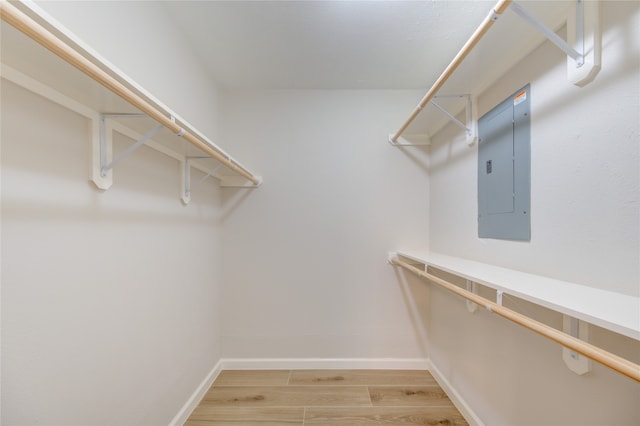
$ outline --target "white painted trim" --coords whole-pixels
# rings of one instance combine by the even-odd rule
[[[220,359],[205,378],[200,384],[169,424],[171,426],[182,426],[200,402],[217,377],[223,369],[222,365],[222,361]]]
[[[234,369],[238,370],[261,369],[267,370],[284,369],[394,369],[398,370],[403,369],[428,370],[429,362],[426,358],[338,358],[330,358],[223,358],[220,362],[223,369]]]
[[[445,392],[449,398],[468,423],[472,426],[484,426],[484,424],[480,418],[461,395],[456,390],[453,386],[440,370],[428,359],[428,369],[440,386]]]
[[[404,370],[426,370],[430,371],[438,383],[446,393],[457,408],[471,426],[485,426],[481,420],[441,372],[431,362],[428,358],[222,358],[217,363],[169,424],[171,426],[180,426],[184,424],[190,415],[197,406],[222,370],[248,370],[257,369],[261,370],[296,369],[377,369]]]

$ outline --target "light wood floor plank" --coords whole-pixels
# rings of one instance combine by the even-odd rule
[[[438,386],[370,386],[369,390],[372,403],[375,406],[448,406],[453,407],[452,403],[444,391]]]
[[[223,370],[218,376],[214,382],[214,386],[274,386],[287,385],[291,371],[289,370]]]
[[[342,387],[332,386],[266,386],[244,387],[239,386],[225,387],[218,387],[214,386],[208,391],[203,400],[208,404],[222,406],[346,406],[372,406],[366,386],[346,386]]]
[[[219,376],[187,421],[187,426],[265,426],[269,425],[296,426],[320,425],[343,426],[374,425],[448,425],[452,426],[467,425],[464,419],[428,371],[366,370],[270,370],[266,371],[224,370]]]
[[[294,385],[437,385],[437,383],[431,374],[427,371],[405,370],[292,370],[289,384]]]
[[[304,426],[315,425],[348,426],[371,425],[388,425],[392,426],[419,425],[439,425],[460,426],[469,425],[455,408],[437,407],[387,407],[353,408],[307,408],[304,421]]]
[[[214,405],[209,405],[205,402],[195,409],[185,426],[216,425],[258,425],[262,426],[271,425],[303,425],[304,407],[222,407]]]

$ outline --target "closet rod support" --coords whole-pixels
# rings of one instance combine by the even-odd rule
[[[573,372],[579,375],[584,375],[592,370],[592,363],[590,359],[574,350],[564,347],[562,348],[562,358],[567,367]],[[589,324],[578,319],[567,315],[563,315],[563,332],[575,338],[588,342],[589,338]]]
[[[567,55],[574,59],[577,68],[584,66],[584,45],[580,46],[583,43],[578,43],[579,47],[583,52],[580,52],[572,47],[552,30],[545,25],[532,15],[525,9],[514,1],[510,6],[513,11],[519,16],[538,30]],[[576,36],[577,40],[583,40],[584,36],[584,6],[582,0],[577,0],[576,7],[576,19],[577,17]]]
[[[438,104],[433,100],[431,100],[430,103],[432,105],[451,120],[453,123],[467,132],[467,134],[470,134],[471,129],[464,124]]]
[[[210,177],[215,175],[215,174],[222,166],[222,164],[218,164],[212,169],[191,188],[190,191],[191,191],[198,187],[199,186],[206,180]]]
[[[106,164],[107,141],[106,140],[105,122],[104,117],[101,117],[100,126],[101,124],[100,138],[101,150],[100,148],[101,156],[101,176],[106,177],[108,172],[117,164],[136,150],[155,135],[159,131],[165,126],[161,125],[158,125],[144,135],[141,139],[137,141],[108,164]]]
[[[175,135],[179,137],[183,137],[186,133],[186,131],[184,128],[180,127],[179,127],[178,131],[175,132]],[[172,121],[170,122],[176,123],[176,118],[172,115],[170,115],[169,118]]]
[[[393,134],[389,134],[388,138],[388,142],[393,146],[399,147],[410,146],[431,146],[431,140],[429,135],[425,133],[422,134],[406,134],[397,138],[397,140],[393,141]]]
[[[438,95],[434,96],[430,103],[451,120],[452,122],[465,131],[468,146],[472,146],[477,140],[477,108],[470,94],[461,94],[457,95]],[[450,98],[466,99],[466,104],[465,108],[466,112],[466,124],[457,119],[455,116],[447,111],[433,100],[433,99]]]
[[[197,156],[191,157],[187,156],[181,163],[182,169],[182,191],[181,200],[185,205],[189,203],[192,191],[203,183],[207,179],[212,176],[216,177],[215,174],[222,166],[221,162],[212,169],[192,187],[191,182],[191,160],[196,159],[208,159],[212,157],[205,157]]]
[[[470,280],[466,280],[466,290],[471,293],[476,294],[477,294],[477,287],[476,283]],[[466,305],[467,309],[470,313],[474,313],[478,310],[478,305],[470,300],[466,300]]]

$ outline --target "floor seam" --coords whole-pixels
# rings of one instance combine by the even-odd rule
[[[230,421],[242,424],[242,412],[246,409],[248,414],[268,420],[301,425],[323,424],[351,425],[358,419],[371,419],[380,417],[393,422],[399,419],[411,419],[408,424],[417,424],[411,416],[421,419],[425,415],[430,418],[429,410],[436,410],[433,419],[439,419],[444,415],[456,425],[467,425],[460,413],[452,402],[443,400],[431,400],[437,403],[431,406],[427,401],[426,405],[418,404],[410,396],[403,399],[403,395],[399,395],[397,389],[430,388],[441,388],[436,384],[410,383],[376,383],[377,377],[366,378],[362,377],[364,383],[352,383],[358,376],[339,379],[329,375],[336,373],[331,370],[325,374],[320,369],[315,376],[307,372],[296,376],[296,381],[310,381],[317,380],[321,383],[293,383],[293,376],[298,370],[287,370],[287,378],[285,384],[236,384],[218,385],[212,384],[211,389],[215,389],[232,391],[229,395],[221,394],[225,399],[242,398],[253,388],[258,392],[268,392],[270,387],[275,393],[277,405],[261,404],[260,400],[254,405],[251,401],[237,405],[214,400],[208,401],[203,400],[200,405],[209,407],[214,410],[221,409],[230,416]],[[330,394],[332,399],[324,406],[321,399]],[[281,399],[281,392],[292,395],[291,398]],[[288,405],[297,400],[305,405]],[[272,376],[258,376],[255,382]],[[240,375],[239,380],[251,380],[251,378]],[[306,419],[310,412],[314,414],[314,418]],[[304,401],[308,392],[312,399]],[[373,395],[376,395],[377,402],[375,405]],[[300,409],[302,407],[302,418],[299,417]],[[300,393],[292,387],[299,387]],[[319,404],[307,405],[313,401]],[[343,395],[347,400],[337,397]],[[339,402],[348,402],[344,406]],[[314,392],[319,392],[317,399]],[[348,383],[340,383],[341,379]]]

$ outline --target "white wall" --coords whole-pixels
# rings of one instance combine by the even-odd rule
[[[234,139],[234,152],[264,174],[265,184],[248,197],[244,191],[223,190],[225,204],[236,205],[234,212],[224,218],[224,303],[223,352],[225,357],[292,358],[417,358],[425,355],[393,271],[386,261],[388,251],[404,246],[425,247],[428,218],[428,191],[425,149],[401,150],[386,143],[386,137],[406,116],[407,108],[421,96],[418,92],[352,91],[266,91],[230,93],[222,104],[221,129],[225,139]]]
[[[518,65],[479,97],[480,116],[527,83],[531,82],[532,118],[531,146],[532,150],[531,225],[531,242],[513,242],[477,238],[477,148],[469,149],[457,130],[448,128],[439,134],[431,151],[430,186],[430,242],[432,251],[444,253],[632,295],[640,295],[640,147],[639,126],[640,15],[638,2],[602,2],[603,42],[602,69],[594,82],[583,88],[572,86],[566,79],[566,57],[556,48],[546,43]],[[430,313],[422,318],[428,328],[430,358],[487,424],[629,425],[640,423],[640,388],[636,383],[597,364],[587,377],[578,377],[564,367],[559,346],[485,312],[467,313],[462,301],[439,290],[431,290]],[[594,327],[591,341],[636,362],[640,361],[640,343]],[[508,304],[556,327],[561,327],[561,316],[509,299]]]
[[[90,127],[87,120],[2,80],[2,424],[169,424],[220,358],[221,216],[220,192],[212,180],[195,190],[189,207],[180,203],[179,162],[144,147],[116,166],[113,187],[103,194],[90,184]],[[216,135],[217,90],[161,10],[145,2],[42,2],[42,6],[110,61],[209,136]],[[132,142],[119,137],[114,150],[122,150]]]
[[[87,120],[2,80],[2,423],[20,425],[47,424],[168,424],[220,357],[219,329],[220,231],[219,190],[213,185],[201,187],[187,208],[179,200],[179,162],[144,147],[116,167],[113,187],[103,194],[89,182],[90,128]],[[114,149],[121,151],[132,142],[120,136]]]

